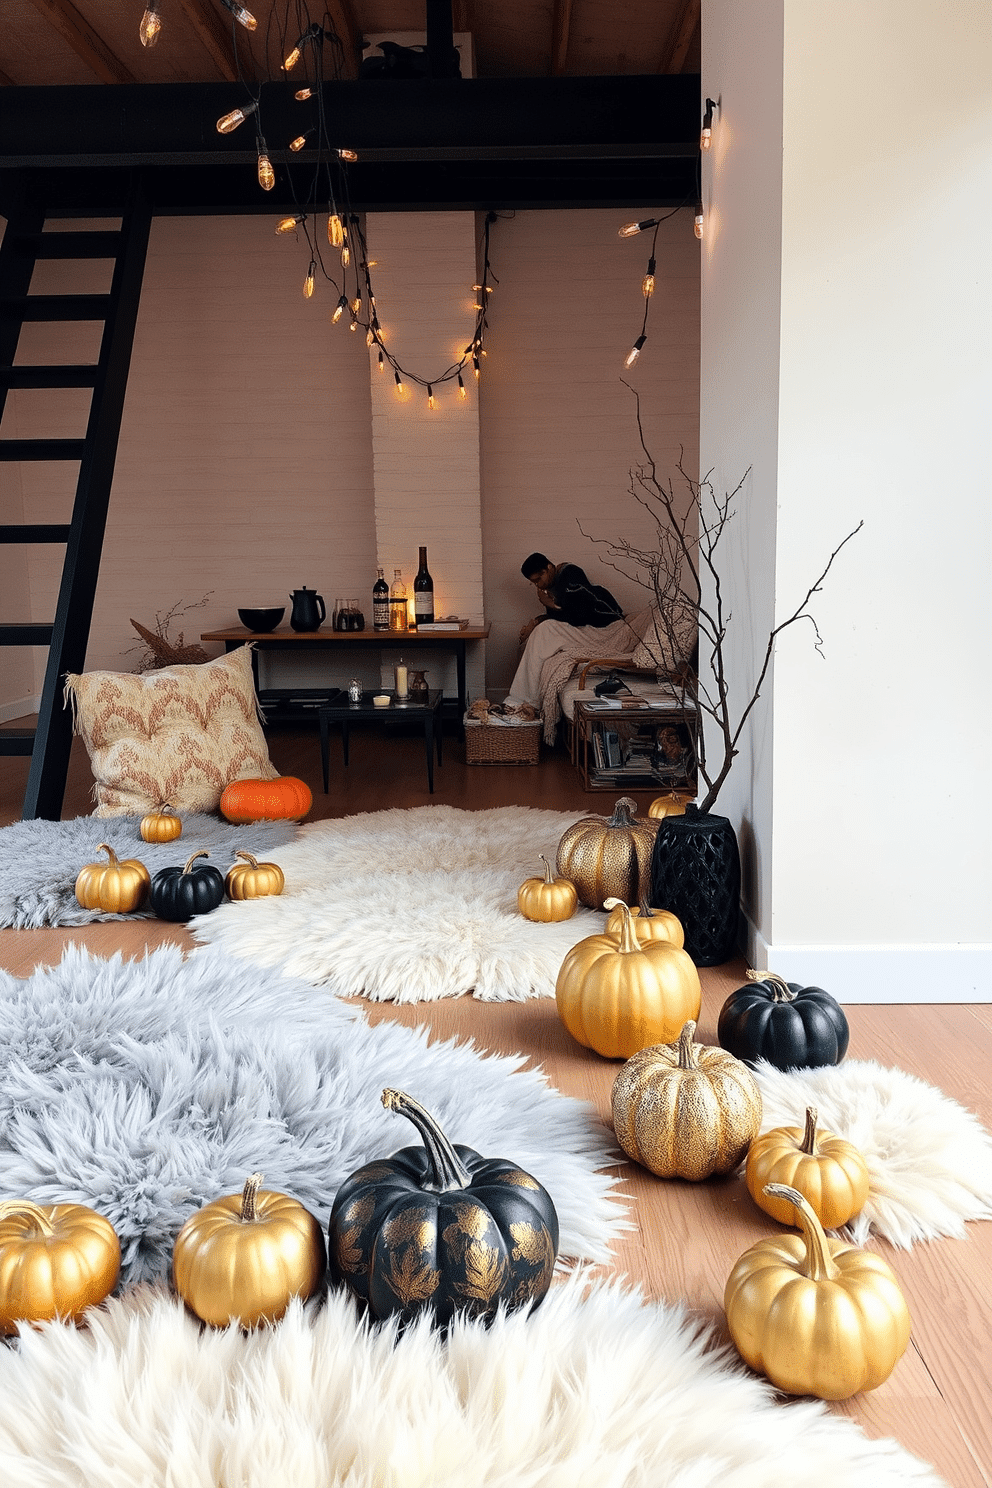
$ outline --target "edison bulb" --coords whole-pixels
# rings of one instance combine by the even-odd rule
[[[226,134],[231,132],[244,122],[247,117],[254,112],[257,105],[251,104],[234,110],[218,119],[216,126],[218,132]]]
[[[625,368],[630,368],[636,361],[646,341],[646,335],[642,334],[636,340],[625,360],[624,364]]]
[[[694,220],[694,234],[697,239],[702,239],[704,232],[704,215],[702,209],[698,208]]]
[[[306,143],[306,135],[301,135],[292,140],[289,145],[289,149],[294,152],[298,152],[302,150]]]
[[[299,62],[302,54],[299,46],[295,46],[285,59],[282,65],[283,70],[288,71],[292,70]]]
[[[298,217],[287,217],[282,219],[276,224],[275,231],[277,235],[287,234],[295,231],[299,223]]]
[[[157,6],[153,3],[148,6],[144,12],[139,28],[139,37],[143,46],[150,48],[156,44],[160,34],[162,22]]]
[[[327,230],[329,243],[332,247],[341,248],[344,243],[344,231],[341,217],[335,213],[331,213],[328,218]]]
[[[305,101],[313,95],[313,89],[310,87],[305,87],[296,91],[294,96],[297,101]]]
[[[344,161],[351,162],[356,162],[359,158],[357,152],[351,149],[343,148],[337,150],[338,158]]]
[[[258,180],[261,187],[267,191],[273,189],[275,182],[275,172],[267,154],[263,151],[258,157]]]
[[[306,300],[313,296],[315,285],[315,266],[312,262],[310,269],[304,281],[303,290],[303,295]]]

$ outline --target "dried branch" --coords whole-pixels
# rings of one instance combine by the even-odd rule
[[[210,591],[198,601],[185,605],[180,601],[164,614],[156,612],[154,632],[133,619],[129,621],[145,644],[143,648],[131,647],[124,655],[140,649],[137,671],[143,673],[174,664],[199,664],[210,659],[206,651],[197,643],[185,644],[183,631],[175,640],[170,639],[169,631],[174,620],[179,616],[207,604],[214,591]]]

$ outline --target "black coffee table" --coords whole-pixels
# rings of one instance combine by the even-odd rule
[[[349,764],[349,733],[351,724],[371,722],[412,723],[424,731],[430,794],[434,788],[433,772],[435,744],[438,764],[442,764],[442,734],[440,714],[443,690],[430,690],[425,701],[399,700],[394,693],[389,693],[389,706],[378,707],[373,704],[373,696],[388,694],[366,691],[359,702],[350,702],[346,694],[319,708],[320,745],[324,793],[328,792],[330,727],[333,722],[341,726],[344,766]]]

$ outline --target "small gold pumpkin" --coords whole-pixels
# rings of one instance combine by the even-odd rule
[[[670,815],[683,815],[686,807],[692,797],[676,792],[672,793],[656,798],[650,803],[647,814],[650,818],[660,820]]]
[[[80,870],[75,883],[75,896],[82,907],[107,913],[130,913],[139,908],[147,896],[150,885],[150,876],[146,866],[137,859],[119,860],[109,844],[100,843],[97,850],[107,853],[109,862],[87,864]]]
[[[57,1318],[78,1323],[86,1308],[102,1301],[116,1285],[122,1257],[117,1233],[107,1219],[87,1206],[69,1203],[44,1206],[22,1199],[0,1203],[0,1335],[16,1335],[18,1320],[34,1323]]]
[[[631,1157],[662,1177],[698,1181],[716,1173],[729,1173],[738,1166],[760,1126],[762,1103],[758,1085],[744,1064],[721,1049],[692,1043],[696,1023],[688,1020],[675,1043],[641,1049],[628,1060],[613,1083],[612,1102],[614,1125],[620,1146]]]
[[[594,909],[603,907],[605,900],[612,897],[622,900],[626,904],[636,904],[649,896],[651,861],[657,830],[656,823],[634,821],[637,804],[630,797],[622,797],[616,803],[611,817],[591,816],[583,818],[565,831],[559,843],[556,860],[556,873],[575,883],[580,902]]]
[[[796,1189],[771,1183],[765,1197],[784,1200],[795,1207],[803,1234],[785,1233],[759,1241],[740,1256],[727,1282],[724,1303],[730,1335],[746,1364],[765,1375],[777,1389],[793,1395],[812,1395],[827,1400],[844,1400],[863,1390],[872,1389],[885,1382],[908,1345],[911,1329],[909,1311],[895,1275],[882,1256],[827,1237],[812,1207]]]
[[[652,909],[643,901],[639,908],[630,908],[634,932],[639,944],[643,945],[654,940],[665,940],[680,949],[684,948],[684,929],[678,918],[669,911]],[[622,909],[617,901],[610,899],[603,906],[611,911],[606,922],[604,933],[618,937],[621,933],[623,924]]]
[[[864,1157],[853,1144],[829,1132],[817,1130],[818,1111],[812,1106],[806,1108],[805,1127],[776,1127],[758,1136],[749,1149],[745,1171],[746,1186],[759,1207],[783,1224],[795,1224],[794,1207],[791,1201],[767,1196],[767,1184],[784,1184],[801,1193],[810,1204],[825,1229],[838,1229],[862,1210],[869,1194],[869,1173]]]
[[[274,862],[260,862],[249,852],[236,850],[235,857],[245,861],[233,865],[226,875],[225,884],[227,895],[233,900],[244,900],[281,894],[285,885],[284,871]]]
[[[145,815],[140,822],[139,831],[143,840],[150,843],[171,842],[182,835],[182,823],[170,804],[162,804],[158,809]]]
[[[560,922],[570,919],[577,909],[578,897],[574,884],[566,878],[553,877],[548,860],[541,853],[540,860],[544,865],[544,878],[527,878],[518,890],[517,900],[520,913],[529,920],[545,923]]]

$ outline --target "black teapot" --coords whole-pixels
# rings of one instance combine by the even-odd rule
[[[325,603],[321,595],[304,587],[292,592],[293,607],[290,622],[290,627],[299,632],[311,632],[317,630],[326,617]]]

